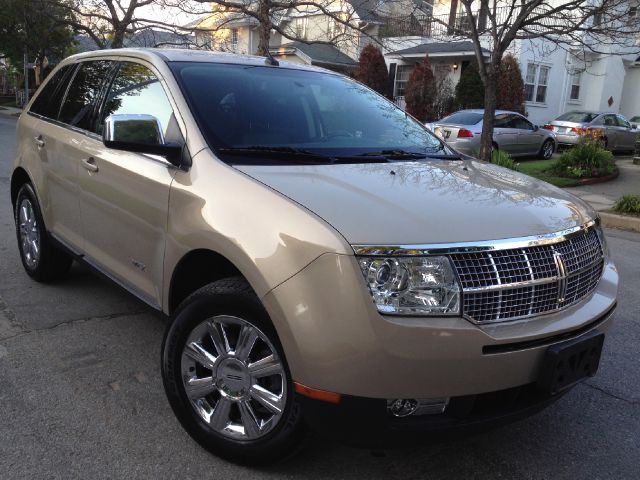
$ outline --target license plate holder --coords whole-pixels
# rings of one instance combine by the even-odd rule
[[[585,378],[594,376],[598,369],[605,335],[601,332],[593,331],[574,339],[553,345],[548,348],[543,361],[541,373],[537,383],[538,388],[552,395],[559,393],[571,387]]]

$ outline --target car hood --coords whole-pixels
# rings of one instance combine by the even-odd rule
[[[554,233],[583,224],[596,217],[593,209],[577,198],[553,186],[516,172],[479,161],[433,161],[372,164],[270,166],[258,165],[235,165],[237,169],[286,196],[318,215],[340,232],[350,244],[388,245],[425,244],[476,241],[511,238]]]

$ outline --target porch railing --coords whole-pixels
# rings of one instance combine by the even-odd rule
[[[486,32],[491,26],[489,12],[478,10],[471,16],[465,13],[459,13],[453,16],[449,15],[429,15],[413,13],[406,16],[399,16],[386,18],[379,31],[379,36],[383,38],[409,36],[417,36],[437,38],[463,36],[470,31],[473,24],[480,33]],[[495,21],[497,25],[509,24],[518,16],[521,6],[512,7],[498,7],[495,11]],[[540,7],[530,15],[540,16],[533,28],[542,28],[561,25],[563,20],[553,15],[546,14],[544,9],[548,7]]]

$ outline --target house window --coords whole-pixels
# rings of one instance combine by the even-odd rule
[[[231,47],[234,51],[237,49],[238,45],[238,30],[236,29],[231,29]]]
[[[579,72],[572,75],[571,76],[571,81],[570,100],[579,100],[580,91],[580,87],[581,73]]]
[[[296,18],[294,23],[296,36],[299,39],[306,40],[307,36],[308,18],[306,17],[300,17]]]
[[[548,85],[550,67],[531,63],[527,64],[527,71],[525,79],[525,101],[530,102],[542,103],[546,102],[547,85]]]
[[[406,84],[414,68],[414,65],[398,65],[396,72],[395,83],[395,96],[404,96]]]

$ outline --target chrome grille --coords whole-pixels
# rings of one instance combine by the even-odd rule
[[[463,288],[463,314],[474,322],[485,323],[509,320],[552,312],[576,303],[592,292],[596,287],[601,276],[604,264],[603,252],[597,232],[593,227],[557,243],[526,247],[500,250],[474,251],[450,254]]]

